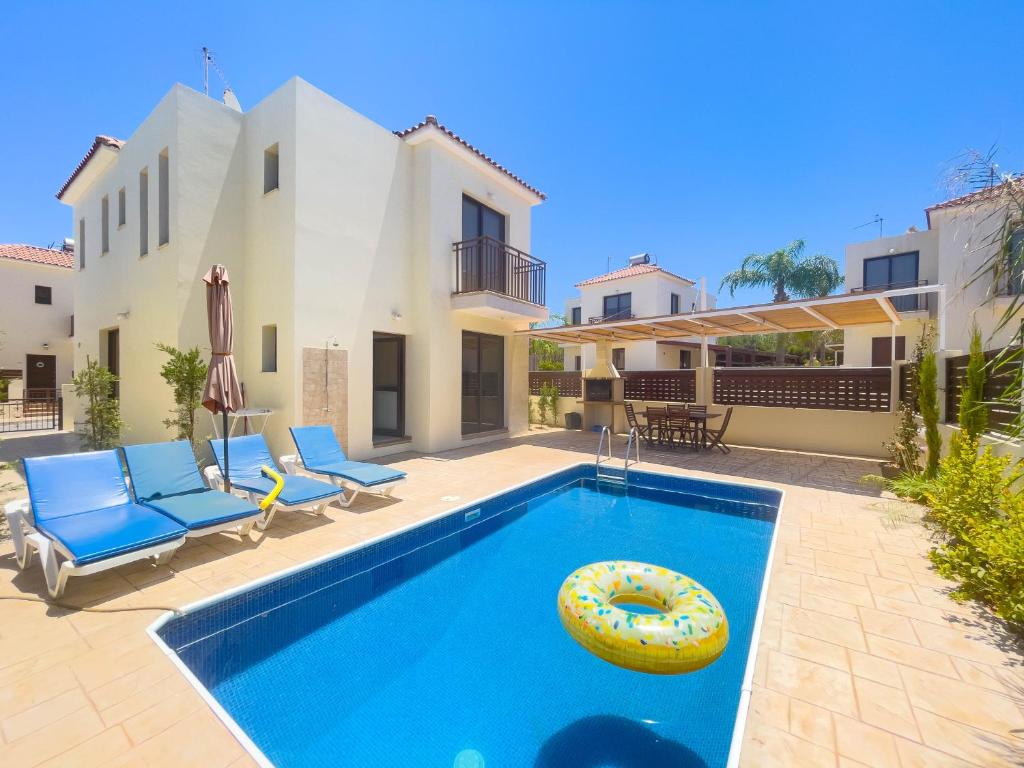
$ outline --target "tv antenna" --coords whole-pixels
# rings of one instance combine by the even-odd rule
[[[877,214],[869,221],[855,227],[853,229],[858,229],[876,224],[879,226],[879,238],[883,237],[883,226],[884,218]]]
[[[205,95],[209,96],[209,71],[211,66],[216,74],[223,84],[226,89],[230,90],[230,86],[224,74],[217,64],[214,52],[204,45],[201,49],[203,61],[203,89]]]

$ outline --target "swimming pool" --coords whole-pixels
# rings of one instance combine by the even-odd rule
[[[465,768],[528,766],[726,766],[781,497],[777,490],[630,471],[628,489],[596,482],[593,465],[578,465],[391,536],[189,608],[184,615],[159,621],[153,630],[259,761],[281,766],[455,766]],[[652,562],[688,574],[713,592],[728,614],[731,641],[721,659],[691,675],[663,677],[627,671],[597,659],[575,643],[560,625],[555,598],[564,577],[583,564],[612,558]]]

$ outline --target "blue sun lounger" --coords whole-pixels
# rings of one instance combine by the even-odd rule
[[[275,482],[265,477],[262,472],[263,465],[275,470],[276,466],[264,437],[258,434],[229,438],[230,477],[232,488],[246,492],[251,502],[257,503],[268,495],[275,487]],[[344,491],[333,484],[312,478],[298,475],[285,475],[283,488],[275,500],[264,513],[264,517],[255,524],[261,530],[266,530],[277,510],[288,511],[311,509],[317,515],[323,515],[328,505],[335,501],[341,503],[344,498]],[[224,450],[223,439],[210,439],[210,445],[217,464],[204,469],[207,479],[213,487],[223,487]]]
[[[160,563],[166,562],[186,538],[187,531],[183,526],[154,510],[132,502],[116,450],[23,459],[29,498],[12,502],[5,506],[19,568],[28,568],[33,550],[39,551],[49,594],[58,599],[63,593],[68,577],[92,574],[138,560],[153,557]]]
[[[337,440],[331,427],[324,425],[317,426],[291,427],[290,431],[299,456],[282,457],[282,463],[289,473],[294,473],[297,467],[304,467],[307,472],[327,477],[339,487],[348,491],[349,495],[338,502],[344,507],[349,507],[360,492],[365,492],[390,496],[395,486],[405,481],[406,473],[386,466],[348,460]]]
[[[189,442],[184,440],[169,442],[126,446],[122,447],[133,491],[138,502],[167,516],[185,528],[189,537],[201,536],[220,531],[236,529],[241,536],[246,536],[262,513],[257,506],[236,496],[208,488],[203,481]]]

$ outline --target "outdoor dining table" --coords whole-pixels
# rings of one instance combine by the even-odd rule
[[[693,435],[692,446],[695,450],[707,448],[707,421],[721,418],[722,413],[693,413],[687,412],[687,419],[693,427]],[[667,412],[648,410],[645,415],[649,426],[651,439],[656,439],[659,445],[664,444],[663,436],[670,418]]]

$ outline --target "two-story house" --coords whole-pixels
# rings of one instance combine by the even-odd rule
[[[74,210],[75,248],[76,366],[91,355],[117,372],[121,408],[131,442],[169,438],[161,423],[172,406],[171,392],[160,376],[159,342],[209,351],[203,273],[215,262],[228,266],[236,321],[234,353],[248,406],[272,409],[266,433],[275,451],[290,450],[289,425],[330,423],[352,455],[364,458],[405,449],[435,451],[527,428],[527,340],[512,333],[544,318],[545,264],[529,254],[531,211],[544,195],[431,117],[405,131],[389,131],[297,77],[244,113],[232,97],[224,104],[180,85],[174,86],[126,142],[100,137],[57,196]]]
[[[630,258],[627,266],[577,283],[580,295],[565,302],[565,324],[577,326],[606,321],[674,314],[714,308],[715,297],[706,293],[703,286],[693,280],[674,274],[655,263],[649,254],[640,254]],[[693,368],[699,364],[700,338],[683,338],[667,340],[624,341],[611,347],[609,352],[612,364],[618,371]],[[595,364],[596,348],[593,344],[563,345],[565,368],[586,371]]]
[[[968,350],[972,325],[979,326],[986,350],[1005,346],[1020,332],[1019,323],[1010,323],[1000,327],[1002,316],[1021,287],[1019,260],[1015,264],[1016,278],[1006,268],[997,283],[983,268],[997,251],[1007,216],[1015,214],[1000,184],[926,208],[927,229],[920,231],[913,227],[903,234],[846,246],[845,282],[853,290],[873,291],[918,288],[918,294],[892,296],[891,300],[901,319],[898,325],[878,325],[846,330],[844,334],[844,366],[888,366],[895,360],[908,359],[926,321],[933,321],[940,331],[939,350],[951,353]],[[1024,237],[1022,228],[1014,238]]]
[[[61,249],[19,244],[0,244],[0,378],[9,380],[9,397],[51,398],[59,394],[60,386],[71,382],[73,367],[72,341],[73,245],[67,240]]]

